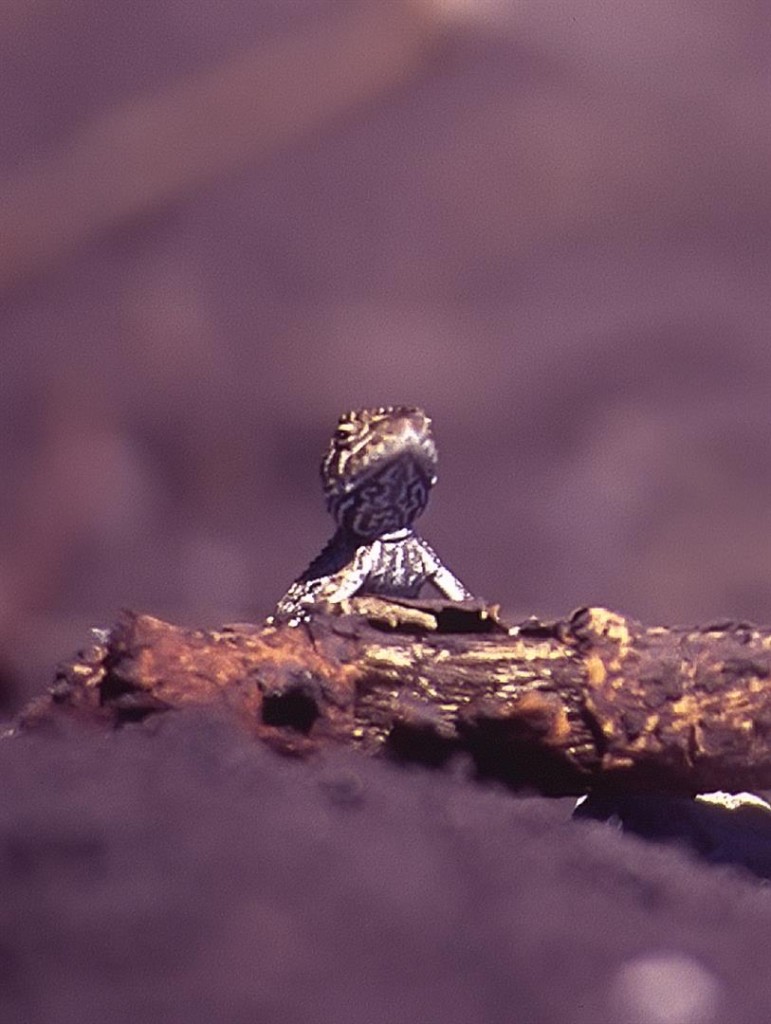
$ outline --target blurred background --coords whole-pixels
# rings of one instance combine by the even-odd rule
[[[441,454],[440,481],[420,529],[472,591],[502,604],[512,616],[565,614],[580,604],[603,604],[650,622],[692,622],[731,618],[771,621],[771,349],[767,338],[771,309],[771,10],[758,0],[578,0],[164,0],[135,6],[108,0],[4,0],[0,15],[0,709],[8,714],[53,679],[53,665],[84,642],[88,625],[110,624],[123,606],[202,626],[262,617],[331,533],[317,477],[319,457],[340,411],[367,404],[420,403],[433,417]]]

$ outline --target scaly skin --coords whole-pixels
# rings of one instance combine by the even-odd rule
[[[308,620],[313,607],[321,603],[337,603],[361,593],[397,597],[417,597],[424,584],[430,584],[450,600],[467,600],[473,596],[442,562],[430,546],[412,530],[412,523],[423,512],[436,479],[437,456],[429,418],[418,408],[400,406],[352,411],[342,416],[321,463],[321,476],[327,507],[338,525],[335,533],[323,550],[283,596],[268,623],[285,622],[292,626]]]

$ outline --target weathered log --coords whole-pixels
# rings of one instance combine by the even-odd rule
[[[20,730],[64,717],[93,722],[110,728],[176,709],[200,705],[225,711],[253,735],[285,752],[303,756],[340,744],[437,765],[465,752],[481,775],[555,794],[577,794],[593,790],[665,790],[687,794],[716,789],[771,788],[771,632],[743,623],[723,623],[700,628],[649,628],[603,608],[582,608],[568,619],[549,622],[530,620],[511,632],[499,620],[496,608],[474,602],[404,601],[358,598],[297,628],[236,625],[213,631],[179,628],[146,615],[125,613],[114,628],[75,660],[62,666],[50,694],[29,706],[18,721]]]

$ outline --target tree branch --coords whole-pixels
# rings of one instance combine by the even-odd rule
[[[771,632],[738,622],[691,629],[647,627],[603,608],[584,608],[568,619],[551,622],[528,621],[511,635],[498,618],[496,608],[475,602],[411,601],[356,598],[298,628],[237,625],[210,632],[176,627],[149,616],[125,613],[106,639],[61,668],[50,694],[32,703],[20,718],[19,729],[70,717],[112,727],[190,705],[225,710],[255,737],[285,752],[301,756],[343,744],[437,765],[459,752],[471,756],[480,774],[553,794],[577,794],[591,790],[667,790],[684,793],[771,787]]]

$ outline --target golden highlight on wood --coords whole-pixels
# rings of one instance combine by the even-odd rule
[[[666,790],[679,793],[771,787],[771,632],[745,624],[728,622],[694,629],[649,628],[602,608],[583,608],[564,621],[528,621],[512,632],[499,621],[496,607],[473,602],[387,600],[364,596],[326,610],[301,627],[235,625],[212,631],[181,628],[145,615],[126,613],[106,637],[63,666],[49,695],[32,703],[21,716],[16,731],[71,719],[110,729],[193,706],[230,717],[253,736],[288,754],[309,755],[342,745],[436,765],[464,755],[482,776],[552,794],[576,794],[594,790]]]

